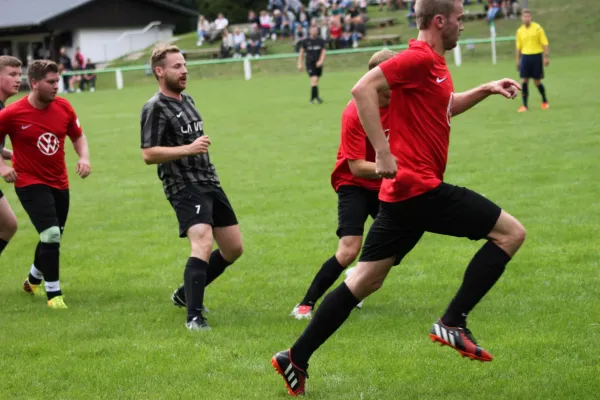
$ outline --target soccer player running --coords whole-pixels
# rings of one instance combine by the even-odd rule
[[[4,109],[6,101],[11,97],[17,94],[21,84],[21,68],[22,64],[19,59],[11,56],[0,56],[0,111]],[[17,219],[10,205],[0,189],[0,256],[17,230]],[[0,141],[0,157],[4,160],[12,160],[12,152],[4,147],[4,141]]]
[[[30,94],[5,108],[0,114],[0,142],[8,134],[14,149],[13,168],[0,161],[0,173],[6,182],[14,183],[17,196],[37,231],[40,239],[35,252],[34,261],[29,274],[23,285],[25,292],[41,295],[40,286],[44,279],[49,308],[67,308],[60,287],[59,274],[60,246],[69,210],[69,183],[64,151],[65,137],[69,137],[79,158],[76,169],[77,174],[82,178],[86,178],[91,170],[87,140],[83,133],[75,111],[66,99],[58,97],[59,68],[54,62],[46,60],[37,60],[32,62],[28,69],[28,78],[31,89]]]
[[[318,36],[319,32],[319,28],[315,26],[311,26],[309,30],[309,37],[305,39],[301,42],[297,65],[299,71],[302,72],[302,62],[305,54],[306,54],[305,61],[306,69],[311,81],[311,98],[310,102],[314,105],[315,99],[320,105],[323,101],[319,95],[319,87],[318,89],[319,80],[322,75],[323,66],[326,55],[325,41]]]
[[[463,0],[416,0],[416,19],[419,30],[418,40],[410,40],[408,49],[370,71],[356,84],[352,91],[362,124],[376,152],[376,172],[384,178],[380,191],[380,210],[368,234],[355,272],[325,297],[309,324],[291,349],[277,353],[272,359],[272,364],[283,377],[289,394],[304,393],[309,359],[316,350],[342,325],[357,304],[380,287],[392,266],[398,265],[426,232],[486,241],[467,267],[461,287],[441,318],[433,324],[429,334],[433,340],[452,347],[465,356],[483,361],[492,361],[492,356],[477,344],[467,326],[467,315],[494,285],[525,239],[525,230],[517,220],[488,199],[468,189],[444,183],[443,176],[447,161],[451,117],[461,114],[492,94],[499,94],[510,99],[515,98],[520,87],[516,81],[505,79],[488,83],[463,93],[454,93],[454,86],[444,58],[445,52],[455,47],[462,29]],[[389,144],[380,121],[377,103],[378,91],[391,89]]]
[[[516,37],[516,57],[517,69],[520,73],[522,80],[522,95],[523,105],[518,110],[519,113],[528,111],[529,81],[532,78],[542,97],[542,103],[541,107],[544,111],[549,108],[545,87],[542,83],[544,76],[544,67],[548,66],[550,62],[549,55],[549,43],[544,30],[539,24],[532,21],[532,14],[527,8],[522,11],[522,19],[523,25],[517,30]]]
[[[339,241],[337,252],[323,264],[310,285],[303,300],[293,309],[292,314],[297,319],[310,319],[316,302],[335,282],[341,274],[357,257],[361,248],[365,222],[369,215],[375,219],[379,208],[378,194],[382,178],[375,172],[375,152],[361,124],[354,100],[350,100],[342,115],[341,141],[334,170],[331,176],[331,183],[338,196],[338,225],[337,234]],[[378,93],[379,114],[384,131],[388,131],[388,107],[390,100],[390,92],[388,88]],[[368,65],[369,71],[397,54],[393,51],[382,50],[372,56]]]
[[[208,148],[211,143],[209,137],[204,134],[202,119],[191,96],[183,93],[186,88],[188,74],[184,57],[176,46],[157,45],[151,55],[151,68],[158,82],[158,92],[144,105],[141,115],[141,145],[143,158],[146,164],[158,164],[158,175],[163,184],[164,192],[175,212],[179,223],[179,237],[188,238],[191,246],[191,255],[188,259],[183,276],[184,285],[173,293],[173,302],[187,307],[186,327],[192,331],[210,329],[204,314],[204,299],[205,287],[221,275],[242,253],[242,239],[236,215],[222,187],[208,153]],[[219,249],[212,251],[213,239],[217,242]]]

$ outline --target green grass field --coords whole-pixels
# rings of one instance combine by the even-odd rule
[[[195,98],[212,142],[211,157],[239,218],[245,242],[245,255],[206,291],[212,332],[190,333],[184,327],[185,312],[170,305],[169,295],[180,282],[189,251],[187,241],[178,238],[174,213],[166,201],[154,167],[143,165],[139,147],[139,116],[142,105],[155,91],[154,85],[129,86],[124,90],[69,95],[90,141],[93,173],[85,182],[76,177],[74,151],[68,150],[72,206],[62,246],[61,283],[69,310],[48,310],[43,299],[29,297],[19,289],[32,261],[37,235],[8,184],[1,185],[19,217],[20,231],[1,257],[0,399],[286,399],[282,379],[273,372],[269,357],[292,344],[306,324],[287,316],[324,260],[336,249],[336,197],[328,181],[338,146],[340,114],[364,68],[325,74],[321,86],[323,106],[308,105],[309,89],[305,74],[255,77],[252,81],[229,78],[191,82],[188,92]],[[596,399],[600,388],[600,286],[598,253],[600,229],[600,187],[597,183],[600,142],[596,122],[600,102],[595,78],[599,56],[554,58],[545,81],[552,109],[540,111],[538,92],[532,91],[530,113],[517,115],[518,100],[491,99],[453,121],[447,181],[480,191],[521,220],[529,237],[499,283],[470,316],[470,325],[481,344],[496,357],[491,364],[468,362],[452,350],[433,345],[427,335],[430,325],[443,311],[459,285],[467,263],[482,243],[427,234],[384,285],[311,360],[307,399]],[[517,74],[511,60],[492,66],[487,60],[452,69],[456,90],[464,90],[484,81]]]

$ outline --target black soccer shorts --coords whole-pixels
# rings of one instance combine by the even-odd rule
[[[524,55],[521,56],[520,69],[520,77],[524,79],[530,78],[535,80],[539,80],[544,78],[543,54],[539,53],[540,54]]]
[[[62,235],[67,219],[69,210],[70,198],[70,194],[68,189],[58,189],[42,184],[36,184],[14,189],[24,209],[27,213],[38,234],[54,226],[59,226]]]
[[[323,67],[318,67],[317,68],[316,63],[310,63],[306,65],[306,69],[309,77],[313,77],[313,76],[317,77],[321,77],[322,75]]]
[[[193,226],[199,224],[207,224],[213,227],[224,227],[237,225],[238,221],[235,213],[227,197],[222,188],[214,186],[188,185],[186,188],[173,195],[169,200],[176,214],[179,224],[179,236],[182,238],[187,237],[187,231]]]
[[[364,226],[369,214],[374,220],[377,215],[379,208],[378,190],[370,190],[359,186],[343,185],[338,188],[338,228],[336,233],[339,238],[346,236],[362,236],[364,232]]]
[[[479,240],[487,237],[495,225],[501,213],[501,208],[483,196],[466,188],[443,183],[436,188],[425,193],[407,200],[393,203],[381,202],[380,210],[365,240],[360,259],[360,262],[377,261],[396,256],[394,265],[398,265],[401,261],[412,249],[426,232],[458,237],[466,237],[472,240]]]

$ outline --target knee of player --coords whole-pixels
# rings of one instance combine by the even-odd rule
[[[527,235],[526,230],[523,225],[519,222],[517,220],[517,222],[511,232],[511,235],[515,243],[520,245],[525,241],[526,235]]]
[[[40,241],[43,243],[60,243],[61,237],[61,232],[59,227],[58,226],[54,226],[47,229],[40,233]]]
[[[230,248],[225,252],[224,253],[222,248],[221,250],[223,253],[224,258],[229,262],[232,263],[241,257],[244,251],[242,242],[234,246]]]
[[[348,267],[357,257],[360,251],[361,245],[361,239],[355,240],[343,240],[347,238],[345,238],[340,241],[340,244],[336,253],[336,257],[339,263],[344,267]]]

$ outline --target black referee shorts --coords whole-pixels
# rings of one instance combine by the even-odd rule
[[[213,227],[225,227],[239,224],[236,215],[227,197],[222,188],[214,186],[188,185],[186,188],[173,195],[169,200],[176,214],[179,224],[179,236],[182,238],[187,237],[187,232],[190,227],[199,224],[207,224]]]
[[[14,189],[24,209],[27,213],[38,234],[54,226],[59,226],[62,235],[67,219],[69,210],[70,196],[68,189],[61,190],[42,184],[37,184]]]
[[[543,58],[543,53],[538,53],[540,54],[524,55],[521,56],[520,71],[520,77],[524,79],[530,78],[536,80],[543,79],[544,75]]]
[[[395,256],[395,265],[399,264],[406,254],[408,254],[426,232],[458,237],[466,237],[472,240],[479,240],[487,237],[495,225],[501,213],[501,208],[483,196],[466,188],[443,183],[433,190],[404,201],[393,203],[381,202],[380,210],[366,238],[360,259],[364,262],[381,260]]]
[[[374,219],[377,215],[379,207],[378,191],[371,190],[357,186],[345,185],[339,187],[337,192],[338,196],[338,228],[336,233],[339,238],[346,236],[363,236],[365,223],[369,215]]]
[[[313,76],[317,77],[321,77],[322,75],[323,67],[316,67],[316,62],[314,63],[310,63],[306,64],[306,69],[309,76],[309,77],[313,77]]]

